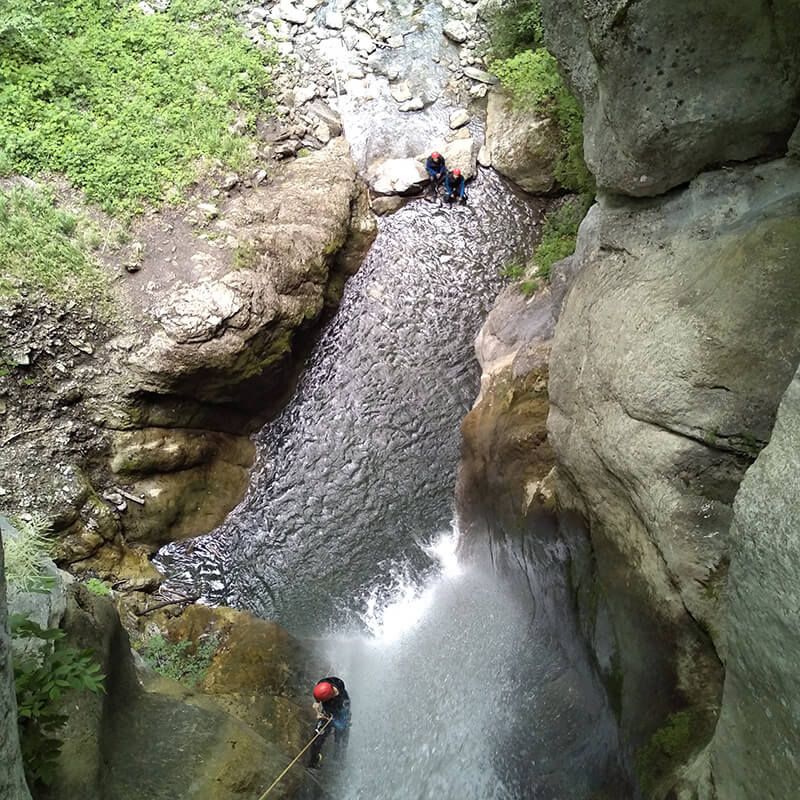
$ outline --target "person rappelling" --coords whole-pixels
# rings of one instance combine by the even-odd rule
[[[318,718],[315,730],[316,735],[309,752],[308,768],[318,769],[322,760],[322,747],[331,730],[334,730],[335,740],[334,757],[338,759],[343,757],[348,742],[351,717],[350,699],[343,682],[339,677],[332,676],[321,679],[313,689],[314,701],[313,706]]]

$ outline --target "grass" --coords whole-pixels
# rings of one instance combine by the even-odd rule
[[[85,233],[95,230],[78,217],[56,207],[53,193],[18,187],[0,194],[0,298],[13,298],[32,288],[57,299],[81,298],[88,301],[105,299],[109,289],[108,276],[87,254],[87,244],[83,238]]]
[[[240,170],[252,160],[251,140],[228,129],[239,116],[251,130],[257,113],[271,108],[271,69],[277,57],[273,51],[258,49],[246,40],[223,0],[172,0],[165,12],[146,15],[130,0],[6,0],[0,27],[0,173],[62,172],[87,198],[113,213],[128,215],[151,203],[158,203],[195,179],[204,166],[212,162]]]

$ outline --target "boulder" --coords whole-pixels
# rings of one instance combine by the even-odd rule
[[[575,258],[581,268],[557,323],[550,363],[548,436],[556,456],[558,497],[561,508],[577,510],[588,520],[593,551],[594,593],[607,601],[617,652],[605,677],[614,690],[623,735],[647,768],[641,776],[646,795],[663,798],[675,784],[675,771],[706,747],[715,723],[721,688],[726,633],[720,605],[731,551],[731,504],[743,475],[770,436],[778,403],[800,360],[800,304],[796,266],[800,257],[800,163],[780,161],[702,174],[685,189],[657,201],[603,200],[592,208],[581,226]],[[595,608],[588,597],[581,613],[592,630]],[[667,736],[676,739],[665,756],[657,744]]]
[[[398,196],[380,196],[372,199],[371,207],[374,213],[379,216],[392,214],[400,209],[404,204],[403,198]]]
[[[418,96],[416,96],[411,99],[400,104],[398,108],[401,112],[410,112],[422,110],[424,107],[424,101]]]
[[[470,120],[469,112],[465,109],[461,108],[462,109],[457,109],[452,112],[449,119],[449,127],[454,130],[462,127],[468,124]]]
[[[327,104],[320,100],[316,100],[310,104],[306,110],[315,116],[328,127],[332,137],[336,137],[342,135],[342,125],[341,118],[338,112],[333,110]]]
[[[459,20],[449,20],[444,27],[443,32],[446,37],[457,44],[462,44],[468,39],[469,33],[465,24]]]
[[[795,0],[778,0],[766,6],[758,0],[746,0],[733,6],[726,0],[713,0],[700,8],[690,0],[666,3],[655,0],[625,4],[610,0],[589,3],[583,0],[543,0],[541,6],[548,47],[559,61],[584,110],[584,155],[600,189],[636,196],[655,195],[682,184],[707,167],[722,162],[782,153],[800,115],[800,30]]]
[[[390,86],[390,92],[394,100],[399,103],[404,103],[413,97],[413,93],[407,81],[402,81],[391,85]]]
[[[484,84],[495,85],[499,83],[499,81],[497,77],[486,71],[472,66],[466,66],[463,71],[466,77]]]
[[[281,0],[276,7],[278,18],[284,21],[292,24],[303,25],[307,22],[308,18],[307,12],[296,6],[289,0]]]
[[[489,96],[486,131],[486,146],[489,150],[492,167],[516,183],[524,190],[533,193],[548,193],[556,188],[555,170],[563,149],[559,127],[550,116],[529,110],[516,109],[507,95],[499,91],[492,91]]]
[[[329,9],[326,13],[324,21],[325,26],[334,30],[342,30],[344,27],[344,21],[342,13],[333,9]]]
[[[370,187],[374,193],[382,195],[390,195],[397,194],[401,195],[417,193],[428,180],[427,174],[423,166],[413,158],[405,158],[403,159],[389,159],[379,162],[371,167],[368,173],[368,180]]]
[[[444,144],[440,149],[445,159],[448,169],[460,168],[467,181],[476,175],[476,153],[477,149],[475,141],[471,136],[470,138],[458,139],[451,142]]]
[[[800,643],[792,632],[800,615],[800,543],[796,534],[800,527],[800,488],[796,479],[800,471],[800,373],[796,374],[784,395],[770,441],[747,472],[736,497],[731,535],[731,564],[727,589],[727,651],[725,685],[719,723],[712,744],[713,775],[718,796],[727,800],[748,800],[755,797],[775,799],[792,797],[797,791],[798,769],[797,756]]]

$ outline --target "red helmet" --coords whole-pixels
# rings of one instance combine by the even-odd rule
[[[325,702],[335,697],[337,693],[335,687],[330,683],[325,681],[321,681],[314,687],[313,692],[314,699],[319,702]]]
[[[435,151],[431,153],[431,158],[435,160],[439,160],[441,157],[440,153]]]
[[[457,169],[454,169],[452,174],[456,177],[460,177],[462,173],[460,169],[456,168]]]

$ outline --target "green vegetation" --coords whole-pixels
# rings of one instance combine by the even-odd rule
[[[104,582],[98,578],[92,577],[85,581],[85,586],[89,591],[98,596],[111,596],[111,588]]]
[[[532,260],[536,268],[537,276],[545,280],[549,280],[552,266],[558,261],[574,253],[578,230],[592,200],[590,196],[570,197],[556,209],[546,215],[543,225],[541,238]]]
[[[250,141],[229,128],[238,119],[251,128],[257,112],[270,107],[271,68],[277,55],[254,47],[243,36],[224,0],[173,0],[164,13],[146,14],[131,0],[6,0],[0,27],[0,173],[60,172],[107,211],[129,214],[187,184],[197,176],[204,162],[216,160],[232,168],[242,168],[251,158]]]
[[[64,743],[57,734],[68,718],[61,711],[63,698],[72,691],[89,691],[96,694],[104,691],[102,674],[90,651],[76,649],[64,643],[65,633],[58,629],[44,629],[34,622],[20,615],[12,615],[9,622],[14,639],[40,640],[41,647],[16,648],[14,654],[14,672],[18,713],[18,722],[23,760],[28,783],[33,787],[52,782],[59,753]]]
[[[648,743],[638,751],[636,759],[636,769],[641,788],[648,797],[656,787],[659,779],[665,775],[671,767],[685,758],[691,749],[693,737],[697,735],[697,731],[693,731],[694,723],[692,711],[685,710],[670,715],[664,725],[655,732]]]
[[[78,298],[86,300],[99,300],[105,297],[109,287],[106,273],[86,254],[87,246],[83,239],[85,232],[95,230],[76,216],[56,207],[53,193],[18,187],[6,192],[0,192],[0,298],[17,296],[24,287],[40,290],[55,298]]]
[[[594,194],[594,181],[583,160],[583,133],[581,108],[561,78],[556,60],[542,45],[543,31],[538,0],[518,0],[514,3],[497,6],[492,19],[492,53],[491,68],[516,106],[533,110],[549,115],[557,122],[561,133],[562,154],[555,171],[555,177],[564,188],[581,193]]]
[[[216,638],[211,637],[194,645],[188,641],[172,642],[157,634],[138,646],[137,648],[151,668],[161,675],[194,687],[204,679],[218,645]]]
[[[5,556],[5,575],[8,585],[22,592],[41,591],[48,590],[53,580],[43,573],[45,560],[53,553],[53,541],[45,535],[50,525],[44,517],[35,517],[30,520],[15,518],[9,520],[16,531],[16,535],[6,536],[3,543]]]

